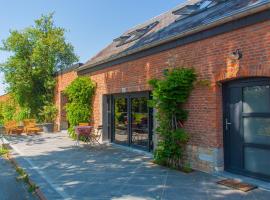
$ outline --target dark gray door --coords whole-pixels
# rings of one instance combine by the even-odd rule
[[[260,79],[249,79],[234,81],[224,86],[223,94],[224,100],[224,138],[225,160],[225,170],[265,179],[270,179],[270,100],[270,79],[262,78]]]

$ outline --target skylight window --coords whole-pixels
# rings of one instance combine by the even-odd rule
[[[199,6],[199,9],[204,9],[209,7],[207,6],[209,6],[214,2],[211,0],[205,0],[207,1],[203,1]]]
[[[114,42],[118,42],[117,47],[131,42],[137,40],[154,28],[159,22],[157,21],[155,22],[154,22],[144,27],[131,32],[126,35],[120,36],[120,37],[115,39]]]
[[[187,16],[196,14],[201,12],[216,5],[221,2],[223,2],[226,0],[202,0],[192,5],[187,5],[177,10],[173,11],[173,14],[178,15],[182,15],[180,16],[185,17]]]

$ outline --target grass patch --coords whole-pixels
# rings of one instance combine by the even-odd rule
[[[29,185],[28,190],[29,193],[34,193],[38,188],[38,186],[34,184],[30,184],[32,185]]]
[[[16,177],[17,182],[18,181],[22,181],[28,185],[28,192],[31,193],[35,193],[38,188],[38,186],[30,181],[28,174],[24,171],[21,167],[17,166],[16,162],[11,159],[10,160],[9,153],[9,149],[3,145],[1,146],[0,144],[0,156],[7,158],[10,161],[12,165],[15,169],[18,174],[18,177]]]
[[[16,171],[19,175],[16,179],[18,180],[16,181],[21,181],[25,182],[28,186],[28,192],[33,193],[37,190],[35,189],[38,189],[38,186],[30,182],[29,176],[28,175],[22,168],[18,167],[16,167]]]
[[[0,148],[0,156],[4,156],[9,153],[9,150],[6,148],[2,146]]]

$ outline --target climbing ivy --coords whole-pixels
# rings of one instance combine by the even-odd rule
[[[86,122],[90,122],[92,113],[92,99],[95,92],[95,87],[96,87],[95,83],[92,82],[90,78],[86,77],[79,77],[73,81],[65,90],[64,92],[67,96],[68,98],[68,102],[66,106],[67,118],[68,121],[70,125],[70,127],[68,131],[71,137],[75,137],[74,126],[76,126],[80,123]]]
[[[183,156],[184,147],[187,142],[189,138],[188,134],[184,129],[183,124],[187,119],[188,113],[183,107],[187,100],[194,86],[194,83],[196,79],[196,75],[194,69],[186,68],[175,68],[165,72],[165,78],[160,80],[156,79],[149,80],[149,84],[153,87],[153,99],[149,101],[149,105],[157,109],[157,116],[158,126],[156,131],[159,136],[157,147],[154,155],[155,161],[159,164],[165,165],[173,167],[178,167],[182,160]]]

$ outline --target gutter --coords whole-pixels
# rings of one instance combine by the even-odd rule
[[[54,76],[57,77],[57,76],[65,74],[72,71],[77,71],[78,68],[84,65],[82,64],[84,63],[78,63],[74,64],[67,68],[62,70],[60,70],[54,73]]]
[[[255,6],[247,10],[243,9],[241,9],[234,13],[230,13],[226,16],[212,23],[210,21],[210,23],[206,25],[202,25],[193,29],[188,30],[179,35],[172,36],[166,39],[154,42],[155,43],[148,44],[130,51],[120,53],[117,55],[92,64],[87,65],[87,64],[83,66],[76,69],[77,72],[82,71],[89,68],[95,67],[99,65],[125,57],[138,52],[158,46],[162,44],[170,42],[184,37],[193,34],[224,24],[228,22],[236,20],[257,13],[270,9],[270,2],[268,2],[263,4]]]

